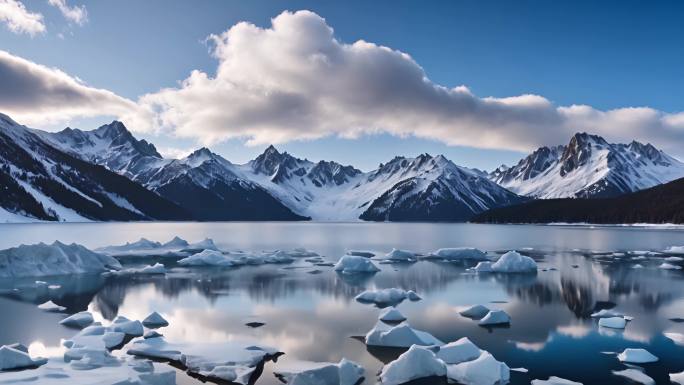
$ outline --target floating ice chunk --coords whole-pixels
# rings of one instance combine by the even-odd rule
[[[400,262],[411,262],[416,260],[417,256],[415,252],[393,248],[391,251],[384,256],[384,260]]]
[[[303,362],[292,364],[288,367],[274,371],[274,374],[285,383],[292,385],[354,385],[360,381],[364,376],[364,369],[356,363],[346,359],[342,359],[339,363],[327,363]]]
[[[370,251],[356,250],[348,250],[346,254],[354,256],[364,257],[367,258],[371,258],[375,256],[375,253]]]
[[[155,330],[149,330],[144,334],[143,338],[147,339],[151,338],[162,337],[163,335],[157,331]]]
[[[679,385],[684,385],[684,371],[677,373],[673,373],[669,374],[669,378],[672,383],[681,384]]]
[[[117,316],[114,320],[110,326],[111,331],[121,332],[127,335],[132,336],[143,336],[144,332],[143,326],[141,322],[137,320],[132,321],[127,318],[123,316]]]
[[[381,384],[388,385],[396,385],[405,383],[417,379],[429,377],[441,377],[445,376],[447,372],[447,368],[444,362],[438,358],[430,349],[416,345],[412,345],[409,350],[400,355],[397,359],[384,366],[380,374]]]
[[[393,307],[389,308],[388,308],[381,313],[379,319],[384,322],[402,322],[406,320],[406,318],[400,311]]]
[[[234,265],[234,262],[221,252],[213,250],[203,250],[203,251],[182,259],[178,261],[178,265],[189,266],[220,266],[229,267]]]
[[[344,274],[363,273],[374,273],[380,271],[380,270],[372,261],[367,258],[358,256],[344,255],[339,260],[335,266],[334,270]]]
[[[70,327],[79,328],[84,328],[89,325],[93,323],[94,319],[91,313],[86,311],[83,311],[72,315],[60,321],[60,324]]]
[[[199,242],[193,243],[187,246],[186,249],[189,250],[212,250],[217,251],[219,250],[217,246],[215,245],[213,240],[209,238],[205,238],[205,239]]]
[[[164,264],[158,263],[153,265],[149,265],[139,268],[131,268],[120,270],[114,273],[117,275],[136,274],[144,275],[148,274],[150,275],[161,274],[165,274],[167,271]]]
[[[496,262],[491,265],[492,271],[500,273],[528,273],[537,271],[537,263],[531,258],[520,254],[515,251],[509,251],[501,256]]]
[[[508,382],[510,378],[510,368],[504,363],[496,360],[489,352],[483,351],[481,355],[475,360],[465,362],[455,365],[449,365],[447,368],[447,375],[449,379],[460,383],[472,385],[487,385],[504,384]]]
[[[94,252],[78,244],[67,245],[57,241],[49,245],[42,243],[31,245],[24,245],[0,251],[0,277],[24,277],[92,273],[99,273],[114,269],[120,269],[121,265],[116,259]]]
[[[380,321],[365,335],[365,341],[367,345],[372,346],[401,347],[409,347],[412,345],[420,345],[424,346],[437,345],[443,345],[443,342],[426,332],[411,328],[409,324],[405,322],[394,326],[390,326]]]
[[[459,312],[459,314],[465,317],[473,319],[480,319],[484,317],[489,313],[490,309],[485,306],[478,304],[479,305],[474,305],[467,308]]]
[[[365,303],[373,303],[380,307],[394,306],[402,302],[406,299],[410,299],[412,301],[420,300],[420,297],[414,292],[396,288],[390,288],[373,291],[365,291],[355,297],[358,302]]]
[[[523,373],[527,373],[530,371],[526,368],[522,367],[517,367],[519,368],[510,368],[510,371],[513,371]]]
[[[626,326],[626,322],[625,318],[621,317],[605,317],[599,319],[599,326],[602,327],[617,329],[624,329]]]
[[[435,251],[426,257],[432,259],[439,259],[451,261],[460,260],[486,260],[487,256],[485,252],[475,248],[465,247],[460,247],[458,248],[442,248]]]
[[[592,318],[606,318],[621,317],[625,316],[623,314],[609,309],[601,309],[601,310],[592,314],[591,315]]]
[[[650,377],[641,371],[633,368],[629,368],[624,370],[618,371],[612,371],[613,374],[618,376],[627,378],[637,383],[648,385],[655,385],[655,381]]]
[[[42,358],[32,359],[27,352],[16,349],[6,345],[3,345],[0,349],[0,371],[4,371],[37,367],[45,364],[47,360]]]
[[[484,262],[479,262],[476,266],[469,270],[471,270],[480,273],[488,273],[493,272],[492,263],[493,262],[486,261],[482,261]]]
[[[127,353],[135,356],[155,358],[168,360],[183,366],[190,372],[217,379],[226,380],[233,377],[232,372],[235,372],[235,378],[228,380],[236,383],[247,384],[255,367],[262,362],[278,352],[274,348],[247,345],[234,341],[213,344],[201,343],[196,344],[188,343],[168,343],[163,336],[133,341]]]
[[[663,251],[666,253],[673,254],[684,254],[684,246],[672,246],[667,248]]]
[[[678,270],[682,269],[682,267],[677,265],[670,264],[670,263],[665,262],[660,265],[659,266],[660,269],[673,270]]]
[[[550,376],[547,380],[540,380],[538,379],[532,380],[531,385],[583,385],[582,383],[569,380],[554,376]]]
[[[628,348],[618,355],[618,358],[621,362],[634,363],[636,364],[658,362],[658,358],[646,350],[639,348]]]
[[[665,337],[671,340],[676,344],[682,346],[684,346],[684,334],[673,332],[666,332],[664,333],[663,333]]]
[[[631,267],[634,269],[640,269],[644,268],[644,266],[640,264],[636,264]]]
[[[159,313],[155,311],[146,317],[142,322],[142,324],[146,327],[151,328],[155,328],[167,326],[169,325],[168,321],[165,320]]]
[[[676,256],[672,256],[664,259],[665,261],[670,262],[679,262],[684,261],[684,258]]]
[[[510,316],[506,312],[502,310],[492,310],[487,313],[488,314],[479,321],[479,325],[484,326],[502,325],[506,324],[510,324],[511,320]]]
[[[63,311],[67,308],[56,304],[50,300],[37,306],[39,309],[50,312],[59,312]]]
[[[162,245],[161,246],[161,247],[166,248],[187,248],[190,244],[185,240],[177,236],[174,237],[174,238],[167,242]]]
[[[473,343],[466,337],[462,337],[461,339],[447,344],[440,347],[439,351],[436,353],[437,357],[447,364],[456,364],[477,359],[483,351]]]

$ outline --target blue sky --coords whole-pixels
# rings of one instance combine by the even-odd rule
[[[680,48],[684,37],[684,2],[607,1],[343,1],[131,1],[67,1],[68,6],[85,6],[89,20],[82,25],[70,22],[44,0],[23,0],[26,10],[44,15],[45,32],[31,36],[0,28],[0,49],[35,63],[57,68],[93,87],[105,89],[132,101],[166,87],[175,87],[195,69],[215,76],[219,60],[211,54],[212,44],[206,42],[207,36],[224,32],[241,20],[263,28],[271,28],[271,19],[284,11],[310,10],[322,17],[340,42],[350,44],[360,39],[409,54],[433,83],[449,88],[464,85],[476,96],[501,98],[526,94],[540,95],[557,106],[585,104],[602,111],[627,107],[648,107],[666,113],[680,113],[684,96],[684,51]],[[462,165],[490,169],[501,163],[514,163],[524,154],[525,145],[513,145],[507,150],[500,139],[490,148],[478,148],[476,140],[446,144],[442,134],[403,138],[382,131],[377,134],[364,134],[356,139],[338,139],[335,135],[313,140],[289,139],[276,146],[302,157],[337,160],[368,170],[398,154],[442,153]],[[245,146],[242,138],[210,143],[210,147],[232,161],[243,162],[259,153],[266,145]],[[188,149],[199,145],[197,138],[175,138],[172,132],[141,132],[135,134],[165,148]],[[73,117],[67,122],[46,123],[37,127],[53,129],[67,124],[88,129],[113,118],[109,116]],[[648,141],[653,130],[646,128],[632,131]],[[608,127],[604,131],[619,140],[618,128]],[[674,134],[662,137],[654,135],[653,141],[667,143]],[[547,140],[560,140],[568,135],[564,132]]]

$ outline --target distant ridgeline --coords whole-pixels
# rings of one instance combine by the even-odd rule
[[[574,221],[603,222],[678,222],[674,204],[661,198],[639,204],[640,212],[628,215],[635,206],[631,193],[684,177],[684,164],[646,143],[610,144],[600,137],[586,134],[575,134],[567,146],[541,147],[512,167],[502,166],[490,173],[457,165],[443,156],[421,155],[415,158],[397,157],[369,172],[331,161],[314,162],[294,157],[271,146],[255,159],[245,164],[234,164],[204,147],[181,159],[164,159],[152,144],[135,138],[121,122],[115,121],[91,131],[68,128],[54,133],[27,128],[0,113],[0,222],[45,221],[227,220],[416,221],[441,222],[477,221],[518,222]],[[603,200],[567,199],[529,202],[534,199],[565,198],[610,198],[626,194],[623,198]],[[539,208],[540,212],[534,215],[519,210]],[[504,212],[511,216],[500,220],[492,215]],[[582,210],[590,211],[593,216],[582,215]],[[617,202],[611,211],[607,202]]]

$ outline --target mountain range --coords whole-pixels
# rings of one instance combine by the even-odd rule
[[[422,154],[414,158],[396,157],[368,172],[331,161],[314,162],[299,158],[270,146],[256,158],[244,164],[235,164],[204,147],[181,159],[164,159],[153,144],[135,138],[121,122],[115,121],[91,131],[68,128],[58,132],[47,132],[25,127],[0,114],[0,187],[8,193],[0,196],[0,220],[58,220],[62,221],[105,220],[189,220],[212,221],[229,220],[414,221],[465,221],[488,210],[527,202],[533,198],[586,197],[592,198],[613,196],[654,186],[684,176],[684,164],[646,143],[610,144],[600,137],[583,133],[574,135],[567,146],[541,147],[512,167],[503,166],[490,173],[459,166],[441,155]]]

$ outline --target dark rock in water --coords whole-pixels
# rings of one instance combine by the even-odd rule
[[[316,269],[317,270],[312,270],[307,272],[307,273],[312,274],[321,274],[323,271]]]
[[[684,323],[684,318],[681,318],[677,317],[675,318],[670,318],[669,320],[676,323]]]
[[[572,267],[575,268],[579,268],[579,265],[573,264]]]
[[[313,265],[317,266],[326,267],[330,267],[334,266],[334,263],[328,262],[322,262],[320,263],[316,263]]]
[[[249,322],[245,324],[245,325],[251,328],[257,328],[265,325],[265,323],[259,322]]]

